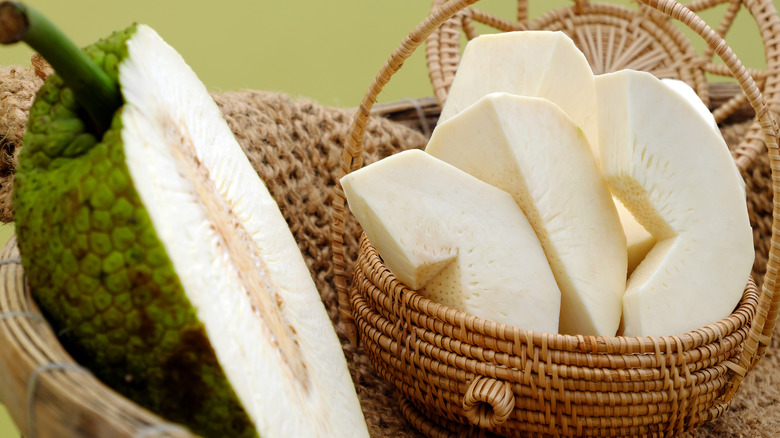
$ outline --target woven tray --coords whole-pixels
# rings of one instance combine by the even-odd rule
[[[395,279],[367,240],[363,238],[355,265],[347,263],[351,256],[341,244],[342,227],[347,219],[343,192],[334,204],[334,254],[341,311],[353,342],[361,340],[375,368],[403,394],[402,409],[412,424],[425,435],[438,437],[529,434],[533,436],[669,436],[690,431],[724,413],[744,378],[763,356],[771,340],[780,303],[775,284],[778,259],[777,234],[772,232],[768,263],[760,293],[749,283],[741,303],[731,316],[715,324],[678,336],[633,338],[568,336],[533,332],[480,319],[427,300]],[[740,169],[752,168],[758,155],[768,153],[769,161],[776,169],[778,130],[754,80],[719,35],[688,10],[672,1],[643,1],[695,30],[724,62],[757,115],[757,122],[734,153]],[[353,131],[341,159],[344,174],[362,167],[363,125],[383,87],[422,41],[429,39],[429,62],[432,45],[437,50],[435,32],[453,21],[463,23],[469,36],[468,20],[478,14],[460,12],[475,0],[444,1],[399,45],[376,77],[353,121]],[[693,83],[703,100],[709,102],[708,87],[698,78],[702,70],[685,66],[693,60],[678,37],[662,39],[675,34],[671,27],[657,37],[663,42],[673,41],[668,48],[672,60],[661,71],[663,76],[683,78]],[[610,8],[579,2],[566,16],[573,24],[570,29],[581,30],[576,24],[592,23],[575,13],[599,15]],[[634,25],[667,23],[666,17],[642,7],[643,15],[633,15]],[[751,8],[763,8],[763,18],[775,25],[778,17],[772,6],[753,2]],[[722,121],[743,98],[736,97],[716,114]],[[776,76],[765,74],[767,88],[776,85]],[[772,195],[776,200],[780,183],[772,183]],[[765,39],[776,54],[775,37]],[[430,72],[436,86],[436,71]],[[458,51],[448,50],[451,57]]]

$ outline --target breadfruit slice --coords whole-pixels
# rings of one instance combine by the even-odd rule
[[[598,127],[595,113],[592,109],[595,104],[595,94],[594,75],[585,56],[567,35],[559,31],[518,31],[481,35],[473,39],[467,44],[441,112],[439,123],[446,121],[489,93],[502,92],[524,96],[545,98],[557,104],[583,130],[591,148],[595,148],[598,143]]]
[[[615,199],[615,203],[626,235],[628,252],[628,274],[630,275],[646,256],[649,251],[656,243],[655,238],[637,222],[631,214],[622,204],[619,200]],[[685,98],[696,110],[699,115],[711,125],[718,135],[721,135],[718,127],[713,115],[692,88],[684,82],[678,79],[664,78],[661,82]],[[744,180],[740,183],[744,186]]]
[[[687,99],[648,73],[626,70],[597,77],[598,112],[601,161],[603,171],[611,189],[642,226],[658,241],[629,278],[623,304],[624,336],[659,336],[683,333],[715,322],[729,315],[737,305],[748,279],[754,259],[752,234],[741,177],[722,137]]]
[[[456,168],[419,150],[409,150],[386,158],[345,176],[341,180],[350,208],[389,269],[402,282],[430,299],[479,317],[527,329],[553,333],[557,330],[560,305],[560,293],[538,240],[523,213],[508,194],[475,178]]]
[[[561,306],[560,333],[576,335],[615,335],[620,322],[622,295],[625,289],[627,256],[626,241],[612,197],[582,132],[558,106],[545,99],[492,92],[436,128],[425,151],[482,180],[511,194],[528,219],[541,243],[562,295]]]
[[[207,437],[294,437],[369,436],[340,344],[303,259],[279,209],[243,153],[212,98],[180,56],[150,28],[140,24],[85,49],[90,58],[120,89],[122,101],[107,130],[100,134],[63,80],[55,74],[46,81],[33,105],[16,176],[15,204],[17,233],[25,271],[34,296],[72,354],[110,386],[148,408]]]
[[[660,80],[664,85],[673,90],[689,102],[689,103],[696,111],[715,131],[719,136],[721,134],[714,116],[696,93],[695,90],[682,80],[669,78],[664,78]]]
[[[614,202],[619,216],[626,239],[627,253],[627,276],[630,276],[637,267],[656,243],[655,238],[641,225],[636,220],[631,213],[617,198],[613,197]]]

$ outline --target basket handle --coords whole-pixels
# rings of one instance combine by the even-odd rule
[[[470,422],[482,428],[490,428],[501,425],[508,420],[515,407],[515,396],[509,382],[501,381],[483,376],[479,376],[471,382],[463,398],[462,404],[463,412]]]
[[[771,243],[766,272],[759,299],[757,310],[736,371],[735,381],[725,396],[726,402],[734,395],[740,383],[749,370],[763,357],[771,339],[780,306],[780,296],[777,289],[777,275],[780,264],[780,153],[778,149],[778,127],[763,96],[749,73],[726,42],[698,16],[686,7],[673,0],[641,0],[641,2],[681,22],[702,37],[710,48],[721,58],[738,82],[755,112],[762,130],[770,161],[773,193],[773,217]]]
[[[392,53],[373,81],[354,116],[341,158],[341,164],[339,172],[339,179],[345,175],[362,167],[362,159],[365,130],[371,109],[383,87],[389,82],[391,76],[399,70],[403,63],[428,36],[443,23],[461,10],[480,0],[452,0],[437,8],[406,37]],[[347,336],[354,346],[358,345],[357,329],[350,308],[347,286],[347,270],[344,244],[345,210],[346,200],[343,189],[339,182],[336,186],[336,195],[333,202],[332,233],[332,249],[334,265],[334,280],[338,296],[340,315],[347,328]]]

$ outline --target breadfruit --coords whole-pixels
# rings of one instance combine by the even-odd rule
[[[108,385],[143,406],[204,436],[223,437],[369,436],[341,346],[296,243],[274,200],[248,161],[207,90],[181,57],[148,26],[135,25],[85,49],[89,59],[118,89],[122,100],[105,127],[84,104],[79,87],[55,73],[41,88],[32,107],[15,180],[16,227],[24,271],[35,299],[71,354]]]
[[[560,325],[557,332],[574,335],[615,336],[620,322],[622,298],[625,288],[627,256],[626,241],[612,197],[581,130],[557,105],[546,99],[501,93],[490,93],[450,119],[436,127],[425,150],[432,155],[491,185],[509,193],[525,214],[538,237],[561,293]]]

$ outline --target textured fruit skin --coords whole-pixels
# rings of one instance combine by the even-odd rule
[[[98,140],[91,132],[88,119],[76,105],[72,91],[54,74],[43,84],[32,107],[15,179],[16,230],[25,273],[34,297],[67,350],[101,380],[130,399],[172,421],[180,422],[202,436],[258,436],[253,426],[220,367],[204,329],[186,295],[171,262],[134,187],[127,165],[121,137],[122,109],[114,115],[111,128]],[[119,62],[127,56],[126,42],[135,31],[133,26],[86,49],[91,58],[116,81]]]

